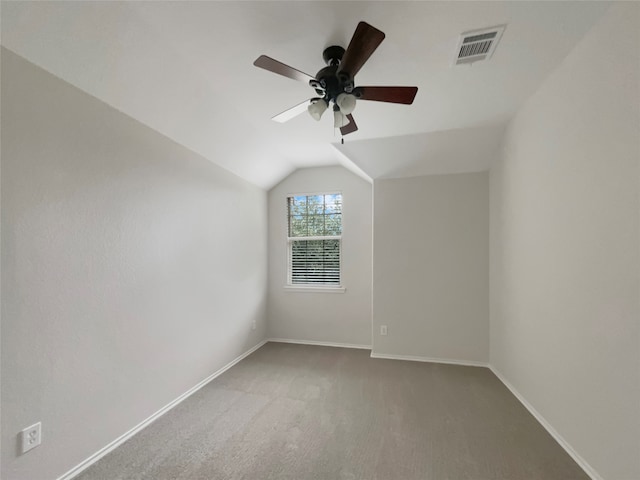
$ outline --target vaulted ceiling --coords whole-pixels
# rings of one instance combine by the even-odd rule
[[[3,46],[221,166],[264,188],[270,188],[297,168],[342,164],[371,178],[382,178],[485,170],[498,149],[505,124],[606,10],[605,2],[328,2],[324,1],[238,2],[2,2],[2,44]],[[346,137],[343,146],[328,114],[318,123],[305,113],[284,124],[273,122],[270,117],[315,95],[309,86],[254,67],[251,63],[263,53],[314,76],[323,65],[322,50],[332,44],[347,46],[356,25],[361,19],[384,31],[387,37],[358,74],[356,85],[415,85],[420,87],[413,106],[359,101],[354,114],[360,130]],[[501,24],[508,25],[492,59],[469,66],[452,66],[460,33]]]

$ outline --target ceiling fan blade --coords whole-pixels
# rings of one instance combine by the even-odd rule
[[[256,59],[253,64],[258,67],[289,78],[307,83],[311,80],[315,80],[314,77],[307,74],[276,60],[264,55],[262,55]]]
[[[310,100],[306,100],[301,103],[282,112],[271,118],[276,122],[283,123],[297,116],[303,112],[307,110]]]
[[[354,132],[358,130],[358,128],[352,115],[348,114],[346,117],[348,118],[349,122],[348,124],[340,128],[340,131],[343,136]]]
[[[364,86],[355,88],[353,92],[358,99],[365,100],[404,104],[412,104],[419,88],[414,86],[409,87],[403,86]]]
[[[386,34],[365,22],[360,22],[357,27],[340,63],[339,71],[347,74],[352,78],[354,77],[384,39]]]

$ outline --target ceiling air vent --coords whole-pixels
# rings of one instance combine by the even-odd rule
[[[491,57],[504,31],[506,25],[500,26],[466,32],[461,35],[456,51],[457,55],[453,65],[467,64],[488,59]]]

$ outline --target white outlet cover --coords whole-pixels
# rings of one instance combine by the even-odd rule
[[[381,325],[380,328],[380,335],[387,335],[387,326],[385,325]]]
[[[36,447],[41,444],[41,421],[21,431],[21,450],[23,454]]]

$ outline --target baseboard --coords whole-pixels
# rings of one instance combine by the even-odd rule
[[[56,479],[59,480],[69,480],[76,476],[116,448],[157,419],[196,392],[217,377],[268,342],[264,340],[236,358],[215,372],[181,395],[140,423],[104,447]]]
[[[279,338],[270,338],[266,341],[277,343],[287,343],[309,345],[322,346],[337,347],[342,348],[365,349],[369,350],[372,348],[371,345],[354,344],[327,342],[304,340],[287,339]]]
[[[593,480],[604,480],[594,468],[589,465],[572,447],[551,425],[514,387],[498,370],[489,364],[490,369],[496,376],[511,392],[534,417],[571,457],[585,472]]]
[[[482,367],[488,367],[488,363],[474,361],[450,359],[406,355],[384,354],[371,352],[371,358],[386,359],[397,360],[412,361],[434,363],[448,364],[465,366]]]
[[[370,345],[351,344],[275,338],[270,338],[259,343],[230,362],[166,405],[146,419],[74,467],[56,479],[59,480],[70,480],[112,451],[147,426],[193,394],[217,377],[268,342],[297,344],[362,349],[371,349]],[[593,480],[604,480],[594,468],[589,465],[549,423],[515,388],[499,371],[489,364],[481,362],[403,355],[380,354],[372,352],[370,358],[426,362],[481,367],[488,367],[534,417],[585,472]]]

